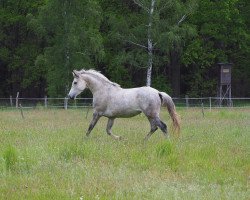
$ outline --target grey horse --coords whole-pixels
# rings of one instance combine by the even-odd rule
[[[88,70],[83,69],[79,71],[74,70],[73,73],[74,80],[73,80],[71,89],[68,95],[69,98],[74,98],[78,95],[86,88],[90,89],[93,95],[93,118],[89,126],[88,130],[86,134],[88,136],[100,118],[100,117],[104,116],[108,118],[107,129],[106,127],[107,134],[111,136],[116,139],[120,139],[121,137],[113,134],[111,130],[114,123],[115,118],[123,118],[132,117],[137,115],[143,112],[149,120],[151,129],[144,139],[147,140],[159,127],[165,136],[168,137],[166,124],[162,122],[159,115],[161,106],[167,107],[169,113],[172,119],[174,132],[179,133],[180,129],[180,121],[173,102],[171,97],[167,94],[150,87],[142,87],[127,89],[122,88],[116,83],[112,82],[99,72],[92,69]]]

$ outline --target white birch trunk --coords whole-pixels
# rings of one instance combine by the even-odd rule
[[[152,21],[154,9],[155,4],[155,0],[151,0],[151,6],[149,12],[149,16],[148,33],[148,62],[147,75],[146,86],[151,86],[151,77],[152,73],[153,57],[153,51],[152,34]]]
[[[152,22],[154,10],[156,0],[151,0],[150,8],[146,7],[142,2],[138,0],[134,0],[134,2],[145,10],[148,14],[148,28],[147,32],[148,32],[147,38],[148,40],[147,47],[133,42],[130,42],[138,46],[145,48],[147,48],[148,54],[148,62],[147,71],[146,86],[151,86],[151,78],[153,62],[153,49],[152,32]]]
[[[152,41],[148,39],[148,64],[147,73],[146,86],[151,86],[151,79],[152,69],[153,61],[152,57],[153,57]]]

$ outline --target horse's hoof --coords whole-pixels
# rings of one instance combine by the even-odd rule
[[[114,139],[119,141],[123,140],[123,137],[119,136],[114,136]]]
[[[119,142],[120,141],[124,139],[123,137],[119,136],[118,137]]]

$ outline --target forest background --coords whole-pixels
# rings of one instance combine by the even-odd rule
[[[149,48],[151,43],[152,63],[152,81],[151,86],[168,93],[175,97],[181,97],[187,95],[194,97],[216,96],[218,81],[218,63],[232,63],[232,97],[250,97],[250,0],[135,0],[0,0],[0,97],[8,97],[19,92],[21,97],[65,97],[71,86],[73,69],[93,68],[101,72],[111,80],[118,83],[123,87],[137,87],[146,85],[147,72],[149,61]],[[86,92],[84,96],[90,96],[90,92]]]

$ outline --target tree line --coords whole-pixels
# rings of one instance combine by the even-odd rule
[[[232,63],[232,95],[236,97],[250,96],[250,30],[250,4],[248,0],[102,0],[0,0],[0,97],[6,97],[19,91],[22,97],[42,97],[46,95],[53,97],[64,97],[67,93],[71,86],[73,69],[94,68],[102,73],[113,81],[118,83],[123,87],[136,87],[149,85],[177,97],[188,95],[193,97],[216,96],[218,80],[218,62]],[[85,92],[85,96],[91,95]]]

